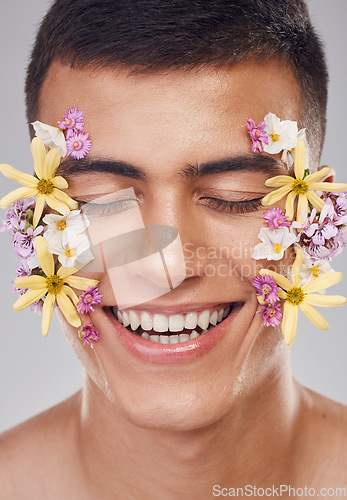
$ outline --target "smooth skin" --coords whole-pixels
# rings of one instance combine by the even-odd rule
[[[267,267],[269,262],[256,262],[250,258],[262,223],[263,207],[248,213],[228,213],[210,205],[211,197],[235,201],[247,201],[264,196],[269,190],[263,182],[272,175],[262,172],[228,172],[188,180],[178,173],[187,166],[248,154],[251,146],[245,123],[250,116],[258,123],[270,110],[282,119],[298,120],[300,113],[300,91],[291,71],[273,61],[258,63],[250,61],[225,69],[202,69],[131,76],[124,70],[73,70],[56,62],[50,68],[41,91],[39,120],[54,126],[69,107],[76,106],[85,112],[85,131],[89,131],[93,142],[90,158],[122,161],[136,166],[146,174],[148,180],[139,180],[111,174],[89,172],[68,177],[70,197],[85,202],[100,194],[109,194],[128,187],[134,188],[145,224],[169,224],[178,228],[183,245],[189,243],[195,254],[189,265],[190,274],[178,288],[153,301],[152,307],[159,311],[171,306],[191,307],[198,304],[240,302],[244,305],[219,343],[204,356],[193,362],[174,366],[147,364],[131,355],[120,343],[105,311],[101,307],[90,316],[100,333],[100,341],[94,349],[83,348],[75,330],[61,319],[62,328],[81,362],[85,373],[83,389],[68,400],[3,435],[0,450],[1,498],[138,499],[211,499],[213,485],[238,488],[249,484],[264,488],[284,484],[294,487],[346,487],[347,408],[303,388],[292,379],[289,350],[279,329],[263,327],[253,286],[250,281],[261,267]],[[231,276],[209,276],[208,267],[230,262],[237,271]],[[105,306],[114,305],[107,281],[99,275]],[[210,247],[231,249],[212,259],[196,249]],[[275,266],[291,264],[288,255],[282,263]]]

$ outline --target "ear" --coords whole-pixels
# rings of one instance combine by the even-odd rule
[[[328,182],[332,183],[335,182],[335,177],[336,173],[334,169],[326,165],[323,165],[319,167],[318,170],[322,170],[324,167],[328,167],[332,169],[331,170],[327,176],[319,180],[319,182]]]

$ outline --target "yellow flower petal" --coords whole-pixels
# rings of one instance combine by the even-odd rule
[[[294,180],[293,177],[286,175],[280,175],[270,178],[265,181],[265,185],[269,187],[278,187],[283,186],[288,184],[292,184]]]
[[[33,220],[33,225],[35,229],[40,219],[41,218],[45,203],[45,195],[39,194],[36,197],[35,204]]]
[[[274,279],[276,283],[277,284],[286,291],[292,288],[292,283],[285,277],[273,271],[266,269],[261,269],[258,274],[264,275],[268,274],[273,276]]]
[[[65,189],[68,188],[68,183],[63,176],[55,176],[54,178],[53,176],[52,182],[55,188],[61,189]]]
[[[81,277],[77,276],[70,276],[65,279],[65,283],[79,290],[86,290],[89,286],[93,287],[97,285],[99,283],[98,280],[95,280]]]
[[[317,171],[312,174],[311,174],[306,177],[305,176],[305,181],[310,187],[311,189],[311,184],[322,178],[326,176],[330,173],[332,169],[329,167],[325,167],[320,170]]]
[[[325,203],[317,194],[311,191],[308,191],[306,194],[307,199],[310,201],[314,208],[319,212],[321,212],[322,208],[324,207]]]
[[[45,195],[45,200],[49,207],[64,215],[68,214],[70,210],[68,206],[57,199],[55,196],[51,195]]]
[[[299,140],[296,145],[295,151],[294,162],[294,171],[296,179],[302,179],[304,175],[305,167],[306,156],[305,149],[305,145],[303,141]]]
[[[46,293],[47,291],[46,289],[43,289],[39,290],[29,290],[19,298],[18,299],[13,305],[13,310],[16,311],[20,311],[27,307],[31,305],[42,298]]]
[[[291,191],[291,183],[290,185],[288,184],[276,190],[271,192],[265,196],[262,200],[262,205],[265,206],[269,206],[274,204],[281,200],[281,199]]]
[[[37,254],[40,265],[47,277],[54,275],[54,260],[53,256],[46,248],[48,244],[44,237],[40,236],[34,237],[34,244]]]
[[[53,178],[58,166],[59,166],[60,160],[60,153],[58,148],[52,148],[46,155],[44,163],[44,178],[47,179],[51,179]]]
[[[340,272],[331,271],[320,276],[314,279],[302,286],[304,293],[312,293],[323,290],[341,281],[344,275]]]
[[[66,319],[72,326],[77,327],[81,326],[81,320],[74,306],[71,301],[64,293],[60,292],[56,297],[58,306]]]
[[[44,165],[46,153],[46,150],[43,142],[41,138],[36,137],[32,140],[31,145],[31,149],[33,157],[34,163],[34,167],[36,175],[41,179],[44,178]]]
[[[0,200],[0,207],[1,209],[5,209],[14,202],[24,198],[29,198],[34,196],[38,193],[36,188],[26,187],[21,187],[17,189],[12,191],[5,196]]]
[[[296,334],[298,318],[298,306],[295,306],[287,302],[285,302],[283,310],[282,329],[283,334],[284,336],[285,342],[289,347],[294,342]]]
[[[301,284],[301,278],[299,274],[299,270],[300,270],[303,264],[304,256],[303,251],[301,247],[297,247],[296,250],[296,256],[295,260],[293,264],[292,273],[292,282],[294,287],[299,287]]]
[[[306,304],[307,303],[313,306],[326,307],[335,307],[343,305],[347,303],[347,298],[343,296],[337,295],[329,295],[311,294],[307,294],[304,300]]]
[[[37,290],[47,288],[46,284],[46,280],[45,278],[41,276],[33,275],[34,276],[21,277],[17,278],[14,282],[14,285],[19,289],[28,289]]]
[[[78,269],[74,267],[67,267],[69,268],[60,267],[57,272],[57,274],[60,278],[64,279],[69,276],[79,271],[78,270]]]
[[[71,299],[75,306],[76,306],[79,300],[79,299],[75,292],[68,286],[64,285],[62,288],[61,292],[64,293]]]
[[[38,180],[34,177],[31,175],[21,172],[13,167],[7,164],[1,164],[0,167],[0,172],[5,176],[10,179],[14,180],[27,187],[31,187],[35,188],[38,184]]]
[[[284,299],[288,298],[287,297],[287,292],[283,291],[285,290],[280,289],[279,288],[278,293],[279,298]]]
[[[337,192],[346,191],[347,189],[347,184],[341,183],[320,182],[314,182],[314,183],[310,185],[310,189],[316,190],[318,191]]]
[[[306,214],[307,214],[308,210],[308,200],[306,195],[300,194],[299,195],[297,211],[297,221],[302,222],[303,222],[302,211],[303,209]]]
[[[46,298],[43,305],[42,314],[42,334],[45,336],[49,335],[48,334],[49,329],[52,317],[53,309],[55,301],[55,297],[56,298],[54,294],[49,293]]]
[[[326,330],[329,329],[329,324],[321,314],[315,309],[304,301],[299,306],[301,310],[306,316],[314,325],[322,330]]]
[[[288,195],[286,201],[285,209],[286,213],[286,217],[287,216],[289,220],[292,220],[294,216],[294,202],[297,195],[294,191],[291,191]]]
[[[69,207],[70,210],[73,210],[78,208],[78,203],[70,197],[65,193],[64,192],[57,189],[54,189],[52,195],[61,202],[65,204]]]

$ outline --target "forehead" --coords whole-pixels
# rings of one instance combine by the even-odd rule
[[[250,61],[238,64],[228,69],[201,68],[189,71],[171,71],[163,73],[132,75],[128,71],[117,69],[90,69],[76,70],[56,62],[51,65],[41,90],[38,120],[55,126],[69,107],[77,107],[85,112],[85,131],[90,132],[93,142],[93,155],[107,157],[120,156],[130,162],[139,162],[138,156],[145,157],[150,154],[152,162],[162,162],[174,156],[176,161],[186,161],[189,154],[195,160],[207,161],[206,154],[214,154],[217,148],[221,156],[241,153],[250,148],[245,124],[249,116],[259,123],[270,110],[282,119],[299,120],[300,92],[291,70],[273,61],[258,63]]]

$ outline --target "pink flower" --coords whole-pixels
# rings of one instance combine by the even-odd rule
[[[20,225],[13,235],[12,243],[14,252],[20,257],[25,258],[32,256],[35,252],[34,245],[34,238],[40,234],[43,230],[43,226],[39,226],[34,230],[32,226],[27,228],[25,231],[24,226],[24,220],[20,224]]]
[[[85,314],[95,310],[94,309],[93,306],[101,303],[103,297],[101,293],[100,294],[99,289],[96,285],[95,287],[89,287],[81,294],[79,302],[77,304],[77,310],[79,314]]]
[[[283,313],[280,309],[280,304],[265,304],[260,306],[262,310],[258,311],[262,314],[264,321],[264,325],[269,326],[274,326],[272,327],[278,326],[281,322],[283,317]]]
[[[263,217],[268,227],[272,229],[277,229],[281,227],[290,227],[291,223],[288,220],[283,210],[279,208],[269,208],[263,215]]]
[[[95,329],[93,322],[90,322],[85,325],[82,326],[79,331],[79,337],[83,340],[84,340],[83,346],[84,346],[88,343],[90,344],[91,348],[95,348],[92,341],[96,341],[95,342],[99,341],[99,334]]]
[[[263,152],[263,143],[267,145],[269,144],[268,140],[268,136],[265,130],[266,124],[265,120],[262,120],[256,127],[254,120],[248,117],[248,122],[246,125],[248,129],[252,142],[252,152],[256,152],[257,149],[259,149],[259,152]]]
[[[251,282],[257,291],[257,296],[262,297],[262,302],[267,302],[273,304],[279,300],[278,295],[278,290],[279,288],[276,284],[273,277],[267,274],[263,274],[265,275],[255,277]]]
[[[79,133],[72,133],[66,142],[67,144],[67,150],[68,156],[77,159],[81,159],[85,157],[90,151],[92,143],[89,137],[89,133],[81,132]]]
[[[77,107],[75,108],[70,108],[64,116],[63,115],[64,121],[58,122],[60,130],[67,130],[66,138],[68,139],[73,134],[83,130],[84,126],[84,118],[83,111],[79,111]]]

